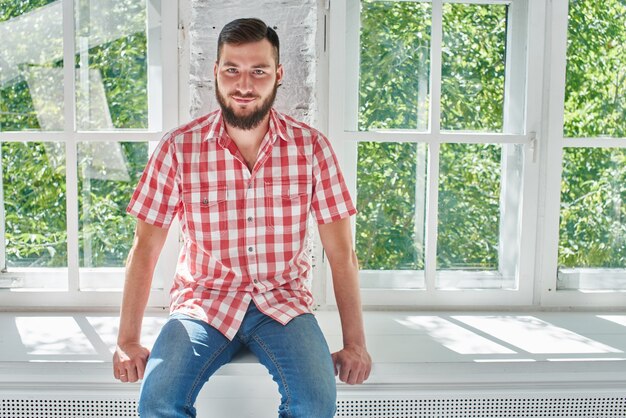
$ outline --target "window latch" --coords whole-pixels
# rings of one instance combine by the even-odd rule
[[[536,164],[537,158],[537,146],[538,140],[537,142],[536,132],[530,132],[530,134],[529,149],[532,156],[532,162]]]

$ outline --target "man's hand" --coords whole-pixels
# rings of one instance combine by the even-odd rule
[[[340,380],[345,383],[352,384],[361,384],[369,377],[372,362],[370,356],[365,348],[361,346],[346,346],[341,350],[332,354],[332,357],[335,369],[335,375],[338,375]]]
[[[150,354],[149,350],[138,343],[117,345],[113,358],[113,365],[114,377],[122,382],[128,382],[133,383],[140,379],[143,379],[147,360]]]

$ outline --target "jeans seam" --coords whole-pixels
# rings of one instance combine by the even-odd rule
[[[291,399],[291,396],[288,384],[282,369],[278,363],[275,357],[264,342],[258,335],[254,335],[253,338],[259,345],[261,349],[265,352],[268,357],[273,363],[279,375],[284,387],[286,395],[286,401],[284,407],[286,412],[288,416],[292,416],[289,411],[289,407]]]
[[[198,374],[191,387],[191,389],[186,398],[186,403],[187,405],[191,404],[192,399],[192,395],[194,392],[200,381],[205,380],[201,378],[205,375],[207,370],[212,364],[219,355],[222,354],[229,344],[228,342],[221,346],[220,349],[215,351],[213,355],[205,363],[201,370]]]

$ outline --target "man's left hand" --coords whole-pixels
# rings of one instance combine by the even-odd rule
[[[348,384],[361,384],[369,377],[371,369],[372,361],[365,347],[359,346],[346,346],[341,350],[332,354],[332,357],[335,369],[335,375],[338,375],[341,381]]]

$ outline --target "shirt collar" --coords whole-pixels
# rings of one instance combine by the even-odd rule
[[[285,117],[273,108],[270,109],[269,130],[269,134],[271,139],[280,138],[285,141],[289,142],[292,140],[286,131],[286,125],[287,125]],[[206,134],[203,140],[212,140],[219,139],[225,136],[226,132],[221,109],[216,111],[213,119],[210,123]]]

